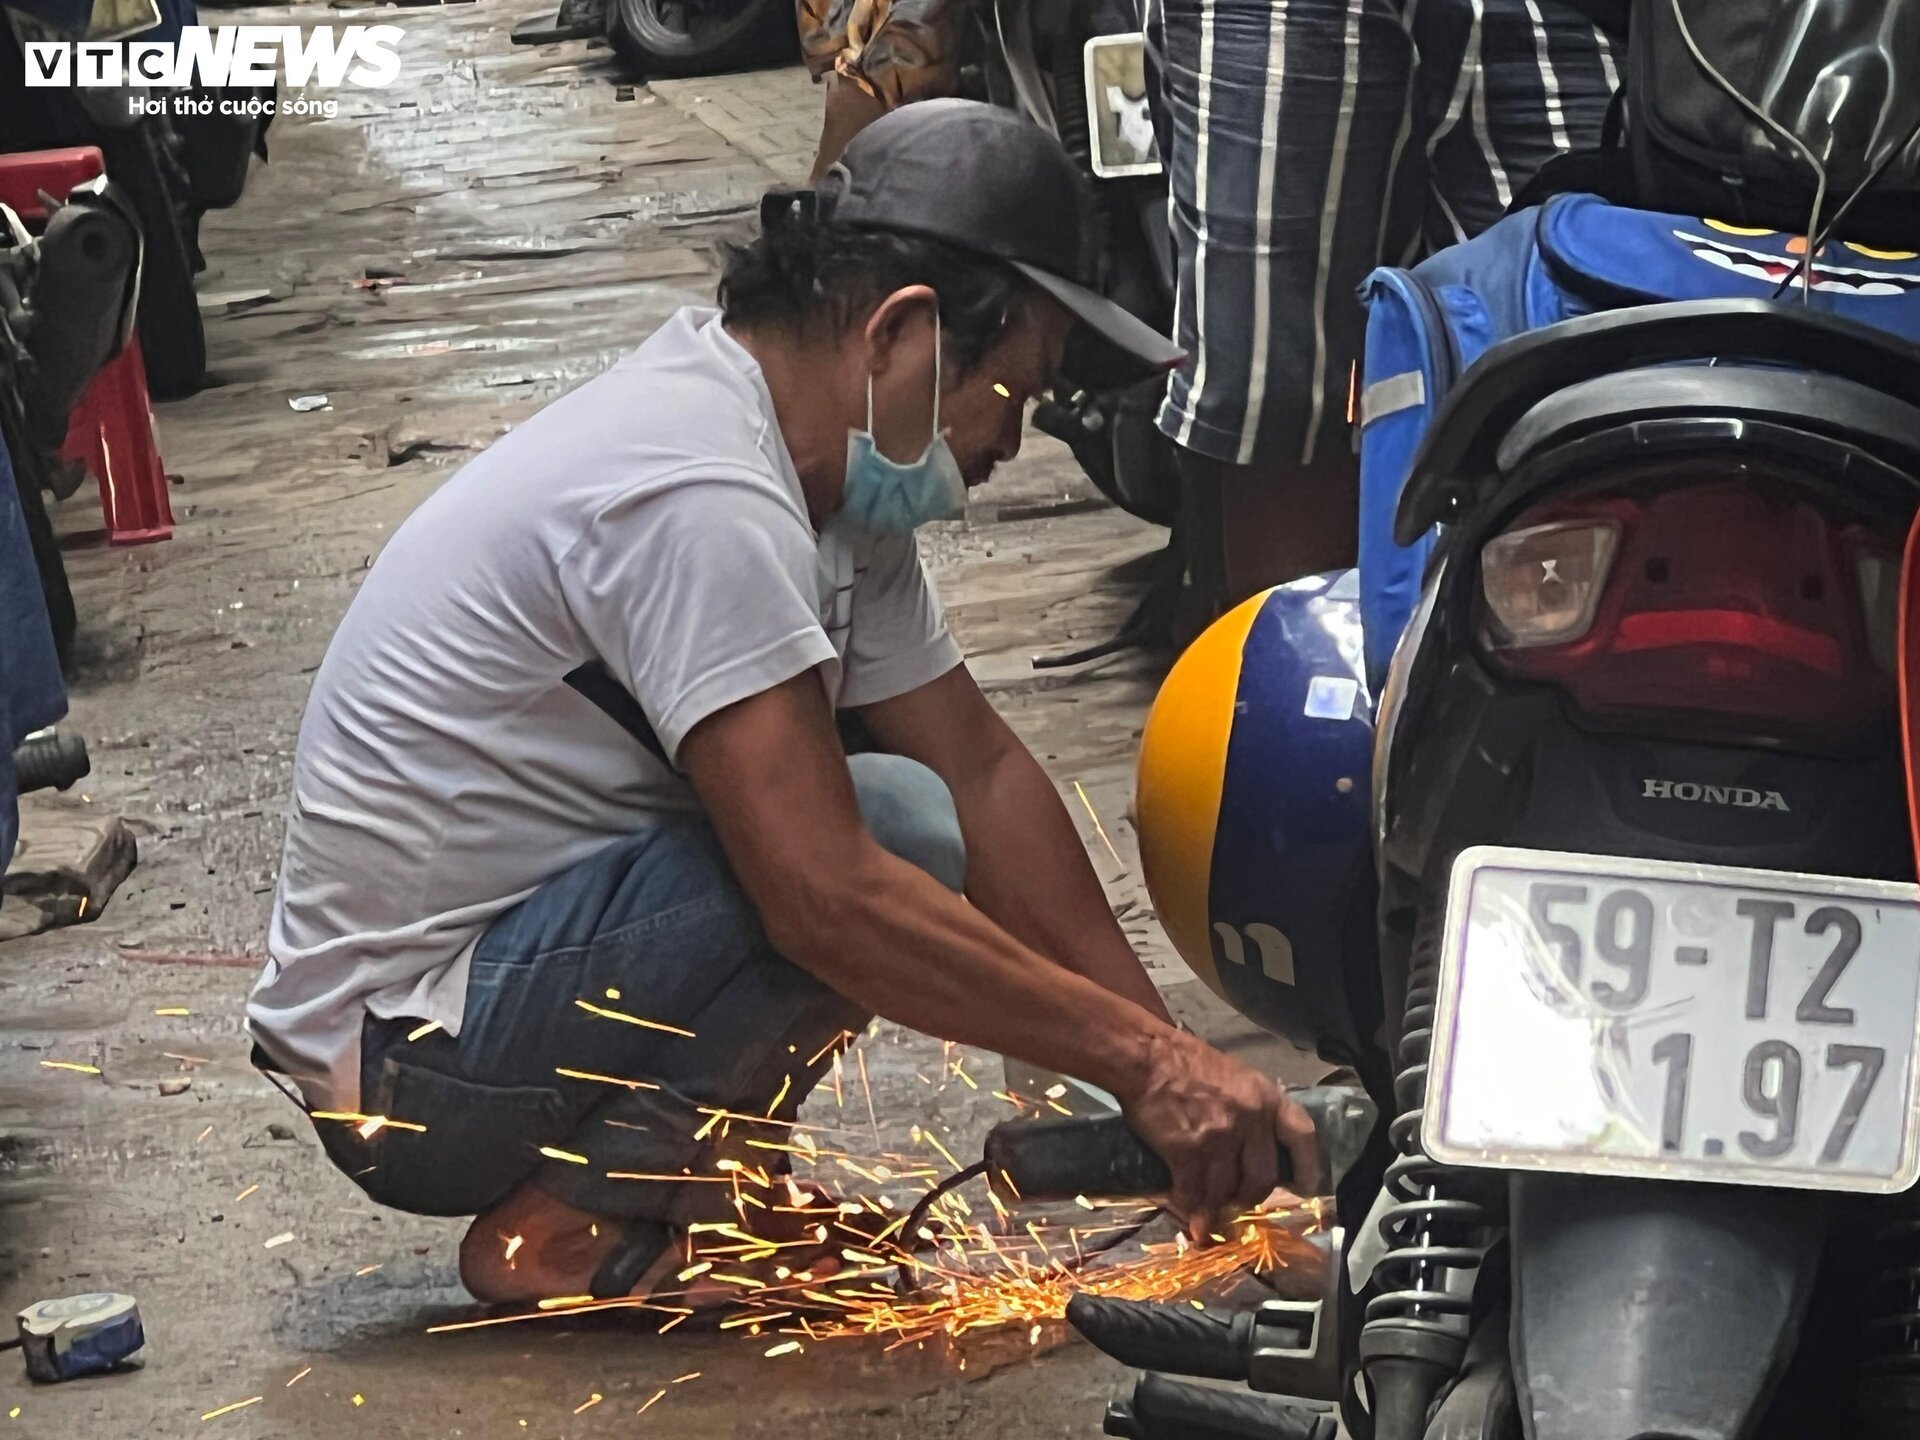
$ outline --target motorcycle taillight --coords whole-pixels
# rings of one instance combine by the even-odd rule
[[[1585,712],[1689,712],[1825,734],[1849,731],[1890,712],[1894,702],[1892,642],[1899,568],[1898,541],[1825,506],[1806,490],[1756,477],[1682,485],[1649,494],[1591,496],[1549,503],[1523,515],[1482,548],[1483,646],[1498,670],[1558,685]]]

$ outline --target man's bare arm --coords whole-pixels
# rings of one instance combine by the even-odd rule
[[[967,894],[974,904],[1038,953],[1131,1000],[1165,1021],[1171,1017],[1115,917],[1077,831],[1046,772],[987,700],[965,668],[958,665],[936,681],[861,711],[885,750],[921,761],[940,775],[952,792],[967,844]]]
[[[1048,965],[978,909],[928,875],[885,851],[862,825],[852,782],[818,680],[810,673],[708,718],[687,737],[679,754],[775,949],[857,1003],[911,1027],[1083,1076],[1110,1089],[1139,1088],[1162,1021],[1126,999],[1057,966]]]
[[[709,716],[690,732],[678,753],[774,948],[849,999],[912,1028],[1076,1075],[1115,1093],[1138,1132],[1168,1161],[1176,1179],[1174,1205],[1198,1231],[1223,1211],[1263,1199],[1275,1182],[1274,1141],[1287,1145],[1301,1177],[1316,1170],[1310,1125],[1269,1080],[1180,1032],[1136,1003],[1062,966],[1048,963],[963,898],[879,846],[861,823],[852,782],[818,678],[810,673]]]

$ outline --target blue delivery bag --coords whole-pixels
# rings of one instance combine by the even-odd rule
[[[1511,336],[1597,311],[1684,300],[1771,297],[1802,262],[1805,238],[1698,218],[1622,208],[1588,195],[1566,195],[1507,217],[1473,240],[1443,251],[1411,269],[1374,270],[1361,288],[1369,313],[1361,381],[1359,571],[1367,673],[1376,695],[1394,647],[1417,602],[1433,536],[1403,548],[1392,541],[1394,514],[1416,450],[1448,392],[1488,347]],[[1831,242],[1815,260],[1810,305],[1920,341],[1920,253]]]

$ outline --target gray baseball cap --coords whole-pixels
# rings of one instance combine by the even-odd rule
[[[854,137],[820,186],[821,215],[833,224],[885,230],[932,239],[1003,261],[1062,304],[1079,322],[1070,343],[1070,369],[1078,378],[1114,384],[1137,382],[1181,365],[1187,355],[1163,334],[1097,291],[1101,216],[1090,185],[1058,139],[1014,111],[964,99],[937,99],[908,104],[874,121]]]

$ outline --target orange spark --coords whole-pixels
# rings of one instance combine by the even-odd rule
[[[1148,1246],[1140,1258],[1094,1270],[1072,1269],[1054,1262],[1038,1235],[1002,1243],[983,1229],[965,1236],[997,1260],[997,1267],[984,1273],[947,1269],[927,1256],[898,1256],[922,1282],[921,1294],[904,1299],[879,1285],[857,1290],[836,1283],[832,1292],[810,1288],[801,1294],[830,1313],[814,1330],[821,1339],[880,1335],[899,1345],[1016,1326],[1026,1329],[1062,1318],[1071,1295],[1081,1293],[1170,1302],[1232,1279],[1244,1270],[1269,1271],[1310,1252],[1307,1243],[1273,1216],[1259,1216],[1231,1243],[1202,1250],[1179,1243]]]
[[[556,1067],[555,1073],[566,1078],[597,1082],[619,1086],[632,1090],[660,1090],[660,1085],[649,1082],[628,1079],[563,1067]]]
[[[964,1168],[941,1141],[929,1131],[924,1134],[925,1140],[941,1155],[954,1170],[959,1170]]]
[[[437,1334],[537,1320],[551,1319],[579,1313],[616,1309],[635,1309],[674,1314],[678,1320],[693,1312],[632,1297],[620,1297],[603,1301],[588,1301],[588,1297],[565,1297],[569,1299],[578,1298],[586,1302],[553,1309],[490,1317],[470,1321],[450,1322],[427,1327],[426,1334]]]
[[[856,1051],[858,1067],[876,1147],[880,1146],[880,1138],[865,1058],[865,1053],[863,1049]]]
[[[807,1062],[810,1067],[844,1042],[851,1041],[856,1038],[854,1031],[842,1030],[838,1035],[810,1057]]]
[[[1107,833],[1085,790],[1079,781],[1074,780],[1074,787],[1094,826],[1099,837],[1116,863],[1124,870],[1125,866]]]
[[[596,1005],[583,999],[575,998],[575,1005],[599,1017],[615,1020],[641,1027],[687,1038],[695,1038],[695,1032],[684,1028],[661,1022],[646,1019]]]
[[[369,1115],[357,1112],[316,1111],[308,1113],[311,1119],[344,1122],[358,1127],[363,1135],[369,1136],[381,1129],[395,1129],[424,1134],[427,1127],[421,1124],[397,1120],[389,1117]]]
[[[200,1418],[205,1422],[251,1406],[262,1401],[264,1396],[254,1396],[204,1413]]]

